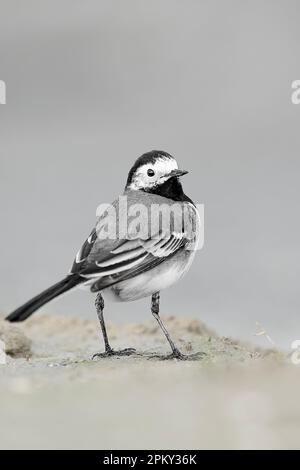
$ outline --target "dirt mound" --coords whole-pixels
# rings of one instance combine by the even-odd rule
[[[31,346],[32,342],[24,333],[21,329],[3,320],[0,320],[0,339],[4,344],[4,349],[7,354],[13,357],[29,357],[31,354]]]

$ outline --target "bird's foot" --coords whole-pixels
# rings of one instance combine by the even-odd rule
[[[173,360],[173,359],[185,361],[194,361],[199,360],[206,356],[206,353],[201,352],[190,354],[185,354],[181,353],[178,349],[175,349],[171,354],[167,355],[154,355],[149,358],[156,358],[162,360]]]
[[[128,348],[120,350],[114,350],[110,348],[111,349],[107,349],[105,352],[101,353],[97,353],[92,356],[92,360],[94,360],[96,358],[106,358],[116,356],[129,356],[136,353],[136,349],[132,348]]]

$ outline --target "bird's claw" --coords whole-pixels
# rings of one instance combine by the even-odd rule
[[[174,359],[184,361],[194,361],[199,360],[206,356],[206,353],[202,352],[199,352],[191,354],[185,354],[181,353],[178,349],[175,349],[171,354],[162,356],[163,355],[153,355],[149,358],[156,358],[162,360],[172,360]]]
[[[92,356],[92,360],[94,360],[96,358],[106,358],[116,356],[129,356],[136,353],[136,349],[132,348],[128,348],[120,350],[107,349],[105,352],[101,353],[97,353]]]

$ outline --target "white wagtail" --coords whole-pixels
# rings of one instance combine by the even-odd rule
[[[197,244],[198,234],[197,226],[198,216],[196,206],[184,193],[179,178],[188,172],[179,169],[176,160],[164,151],[151,151],[138,158],[129,172],[124,194],[127,202],[127,216],[134,205],[146,207],[148,216],[148,209],[154,207],[163,207],[176,206],[186,211],[193,230],[187,230],[185,217],[173,214],[168,220],[169,230],[163,230],[160,221],[155,232],[151,226],[151,234],[146,230],[147,236],[142,237],[136,229],[137,225],[149,224],[149,220],[139,219],[139,224],[135,224],[135,231],[127,226],[125,235],[120,233],[120,211],[117,217],[117,225],[114,235],[102,236],[101,231],[107,221],[107,211],[99,217],[96,225],[78,253],[69,274],[64,278],[11,313],[7,318],[10,322],[22,322],[39,308],[56,297],[77,286],[88,286],[92,293],[97,293],[96,306],[105,345],[105,352],[94,355],[102,357],[114,355],[130,355],[136,351],[131,348],[115,351],[110,346],[103,315],[104,305],[103,296],[118,301],[131,301],[148,296],[152,296],[151,311],[171,346],[172,354],[166,357],[182,359],[188,358],[177,349],[159,316],[160,291],[170,286],[184,275],[191,265]],[[111,207],[118,208],[116,200]]]

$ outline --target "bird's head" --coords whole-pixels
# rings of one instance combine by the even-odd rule
[[[168,181],[173,179],[177,182],[179,177],[189,172],[179,169],[176,160],[169,154],[163,151],[158,151],[154,150],[144,154],[138,158],[129,172],[126,187],[126,189],[135,190],[143,190],[149,192],[156,192]]]

